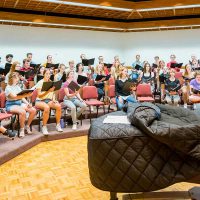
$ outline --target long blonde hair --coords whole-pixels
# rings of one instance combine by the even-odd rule
[[[104,69],[103,65],[102,68],[103,69],[99,69],[101,68],[98,66],[103,64],[98,64],[96,67],[95,72],[96,74],[105,75]]]
[[[122,78],[123,71],[128,69],[125,67],[121,67],[119,71],[119,76],[118,74],[119,78]],[[129,77],[127,73],[127,79]]]

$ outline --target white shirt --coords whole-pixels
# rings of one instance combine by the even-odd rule
[[[6,99],[10,101],[13,101],[13,99],[10,99],[9,96],[10,94],[15,95],[16,95],[23,90],[18,86],[20,85],[14,85],[10,86],[12,85],[7,85],[5,89],[5,91]]]

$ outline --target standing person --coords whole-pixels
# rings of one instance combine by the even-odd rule
[[[53,64],[53,60],[52,55],[48,55],[47,58],[47,59],[46,63],[43,64],[44,68],[45,66],[46,68],[47,64]]]
[[[6,57],[6,63],[11,64],[12,64],[13,55],[11,54],[7,54]]]
[[[30,131],[30,126],[36,114],[36,109],[32,107],[32,106],[25,98],[25,97],[29,97],[33,94],[31,93],[27,93],[23,95],[16,95],[23,90],[18,86],[19,78],[18,74],[15,72],[9,74],[8,83],[7,87],[6,85],[5,93],[7,101],[6,102],[6,110],[9,112],[14,113],[19,115],[19,120],[20,126],[19,137],[23,137],[25,136],[25,132],[26,130],[27,134],[32,134],[31,129]],[[25,125],[26,113],[27,111],[29,114],[29,116],[26,127]]]
[[[74,60],[70,60],[69,62],[69,66],[66,70],[66,74],[68,71],[73,71],[75,74],[76,70],[75,68],[75,64]]]
[[[26,60],[27,59],[30,63],[31,64],[35,64],[35,61],[34,63],[32,59],[33,55],[32,53],[27,53],[26,57],[27,56]]]
[[[136,55],[136,59],[135,62],[133,62],[132,66],[134,69],[136,65],[138,65],[142,67],[143,67],[143,65],[141,61],[140,60],[140,55],[138,55],[140,54]]]
[[[159,56],[155,56],[154,58],[154,62],[152,66],[152,70],[153,72],[155,68],[156,69],[159,65],[160,60]]]
[[[103,56],[99,56],[98,58],[99,62],[99,64],[102,63],[104,63],[104,57]]]
[[[63,102],[64,104],[65,105],[71,109],[71,115],[73,123],[72,129],[75,130],[77,129],[77,120],[85,110],[86,110],[87,106],[85,102],[81,97],[79,91],[73,91],[69,88],[68,87],[72,80],[73,82],[74,80],[74,73],[73,71],[69,71],[66,76],[67,79],[63,86],[65,94],[65,97]],[[76,111],[76,109],[78,106],[78,111]]]
[[[122,67],[119,74],[119,79],[115,81],[115,87],[116,101],[118,109],[121,110],[124,106],[125,102],[133,102],[133,103],[137,102],[135,96],[135,94],[131,94],[131,91],[124,91],[123,88],[126,83],[130,81],[128,77],[129,77],[128,72],[128,70],[124,67]]]
[[[35,106],[40,109],[43,110],[43,121],[42,132],[44,135],[48,135],[49,134],[46,125],[49,118],[49,113],[51,108],[52,109],[56,111],[55,115],[56,117],[56,130],[59,132],[63,132],[60,125],[61,113],[61,106],[55,98],[54,89],[56,88],[51,88],[47,91],[42,92],[41,90],[44,82],[48,82],[51,81],[50,78],[50,71],[49,69],[45,69],[44,72],[44,78],[37,83],[35,87],[37,89],[38,95],[37,99],[36,100]]]
[[[174,63],[178,63],[176,62],[176,58],[175,54],[171,54],[173,55],[170,55],[170,60],[167,64],[167,67],[170,68],[171,68],[171,64]]]
[[[178,92],[181,88],[180,82],[179,80],[175,78],[175,73],[177,72],[173,69],[170,70],[170,75],[169,79],[166,80],[165,85],[166,96],[165,100],[166,100],[168,104],[176,106],[178,106],[178,102],[180,101],[180,97],[178,93]]]
[[[121,62],[117,61],[115,62],[114,62],[113,66],[111,68],[111,73],[110,71],[111,77],[113,77],[115,80],[118,79],[120,71],[123,67],[120,63]]]

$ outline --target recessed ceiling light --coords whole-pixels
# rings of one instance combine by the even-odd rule
[[[77,6],[83,7],[96,8],[102,9],[113,10],[119,11],[132,12],[133,10],[134,9],[123,8],[108,6],[100,5],[90,4],[82,3],[74,2],[59,0],[34,0],[37,1],[44,2],[53,3],[66,5]]]

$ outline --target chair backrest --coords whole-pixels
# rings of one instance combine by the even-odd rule
[[[175,78],[178,79],[182,78],[182,72],[176,72],[175,74]]]
[[[0,93],[0,108],[5,108],[6,99],[5,92],[1,92],[3,93]]]
[[[108,97],[110,97],[111,98],[116,96],[115,93],[115,85],[109,85],[108,90]]]
[[[38,92],[36,88],[33,92],[33,95],[31,97],[31,102],[34,103],[35,103],[36,99],[38,95]]]
[[[64,87],[63,89],[62,87],[59,91],[58,96],[58,100],[59,102],[63,102],[65,95]]]
[[[153,95],[151,89],[151,85],[150,84],[142,83],[144,84],[139,84],[137,87],[136,93],[138,97],[153,97]]]
[[[108,81],[108,84],[111,85],[115,85],[115,79],[112,77],[110,77]]]
[[[83,94],[82,95],[83,99],[97,99],[98,95],[97,88],[94,86],[84,86],[83,89]]]

